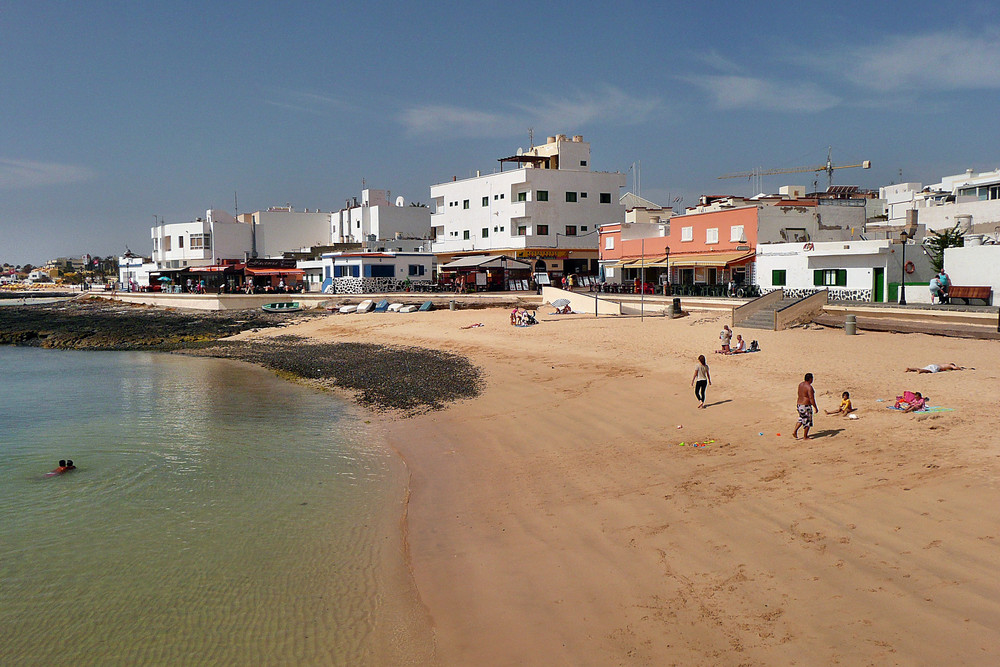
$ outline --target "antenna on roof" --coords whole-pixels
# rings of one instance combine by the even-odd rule
[[[528,129],[529,139],[529,148],[533,148],[534,144],[533,143],[533,128],[529,127]]]
[[[238,194],[235,190],[234,193],[234,215],[239,213],[238,212]]]

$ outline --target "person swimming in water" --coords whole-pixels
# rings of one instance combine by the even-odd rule
[[[47,477],[56,476],[61,475],[68,471],[76,469],[76,466],[74,465],[72,460],[60,460],[57,468],[53,470],[46,474]]]

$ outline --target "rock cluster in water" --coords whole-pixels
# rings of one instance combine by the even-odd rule
[[[310,314],[269,314],[259,310],[227,311],[181,311],[95,299],[88,299],[29,306],[5,306],[0,309],[0,344],[83,350],[128,350],[179,351],[206,356],[237,359],[260,365],[282,374],[315,382],[320,386],[341,388],[353,394],[358,403],[375,410],[400,410],[412,413],[441,409],[453,401],[477,396],[482,388],[482,372],[465,357],[440,351],[413,347],[394,347],[365,343],[313,343],[291,335],[252,341],[225,341],[219,340],[247,330],[284,326]]]
[[[100,299],[82,299],[35,305],[3,306],[0,310],[0,344],[32,346],[63,349],[113,350],[172,350],[201,345],[251,329],[281,326],[290,322],[287,315],[271,315],[258,310],[232,311],[199,311],[164,309]]]

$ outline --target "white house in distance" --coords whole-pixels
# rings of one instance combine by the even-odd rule
[[[120,290],[129,291],[144,288],[151,285],[150,274],[156,271],[158,266],[150,259],[128,253],[118,257],[119,277]]]
[[[429,240],[431,231],[431,218],[430,209],[425,206],[407,206],[402,196],[396,198],[395,202],[390,202],[389,191],[369,188],[362,191],[360,203],[356,198],[341,210],[330,215],[330,238],[333,243],[377,243],[384,240]]]
[[[758,245],[756,257],[757,282],[763,294],[782,288],[791,296],[805,296],[827,288],[831,300],[850,300],[876,302],[892,302],[898,300],[898,287],[904,276],[906,281],[906,298],[908,303],[930,303],[928,284],[933,272],[929,258],[917,244],[907,244],[904,265],[902,244],[889,240],[859,240],[806,243],[771,243]]]
[[[982,233],[992,233],[1000,223],[1000,168],[987,172],[976,173],[968,168],[965,173],[944,177],[940,183],[927,186],[914,182],[902,183],[880,188],[880,197],[887,201],[887,225],[903,225],[907,223],[908,211],[916,211],[917,222],[933,232],[952,228],[958,223],[961,230]]]
[[[247,224],[251,232],[250,257],[281,257],[284,252],[330,244],[330,213],[306,209],[300,212],[289,204],[284,206],[274,206],[262,211],[239,215],[237,220]]]
[[[432,282],[434,256],[429,253],[395,253],[362,252],[358,253],[325,253],[322,257],[324,279],[321,286],[324,292],[343,294],[354,294],[387,292],[400,290],[407,281],[411,283]]]
[[[204,217],[188,222],[167,223],[160,221],[151,228],[152,246],[152,260],[160,270],[181,269],[188,267],[206,266],[216,264],[225,259],[243,260],[252,249],[251,228],[222,210],[209,209]]]
[[[579,135],[568,138],[562,134],[548,137],[546,143],[499,160],[500,170],[490,174],[431,185],[433,242],[432,249],[441,264],[460,256],[486,253],[533,261],[535,270],[560,276],[572,273],[595,276],[598,271],[598,226],[623,220],[625,208],[619,201],[619,192],[626,182],[622,173],[592,171],[590,144]],[[513,164],[516,168],[504,170],[506,164]]]

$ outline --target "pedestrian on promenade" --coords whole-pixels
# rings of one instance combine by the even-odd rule
[[[691,383],[695,388],[695,396],[701,402],[697,407],[701,409],[705,408],[705,403],[707,386],[711,384],[710,370],[704,355],[699,355],[698,360],[699,363],[695,370]]]
[[[800,427],[804,427],[803,440],[810,440],[809,432],[813,425],[813,419],[814,411],[818,411],[815,399],[815,393],[812,386],[813,378],[813,373],[806,373],[803,382],[799,383],[798,387],[797,406],[798,418],[793,433],[793,437],[798,439],[798,431]]]

